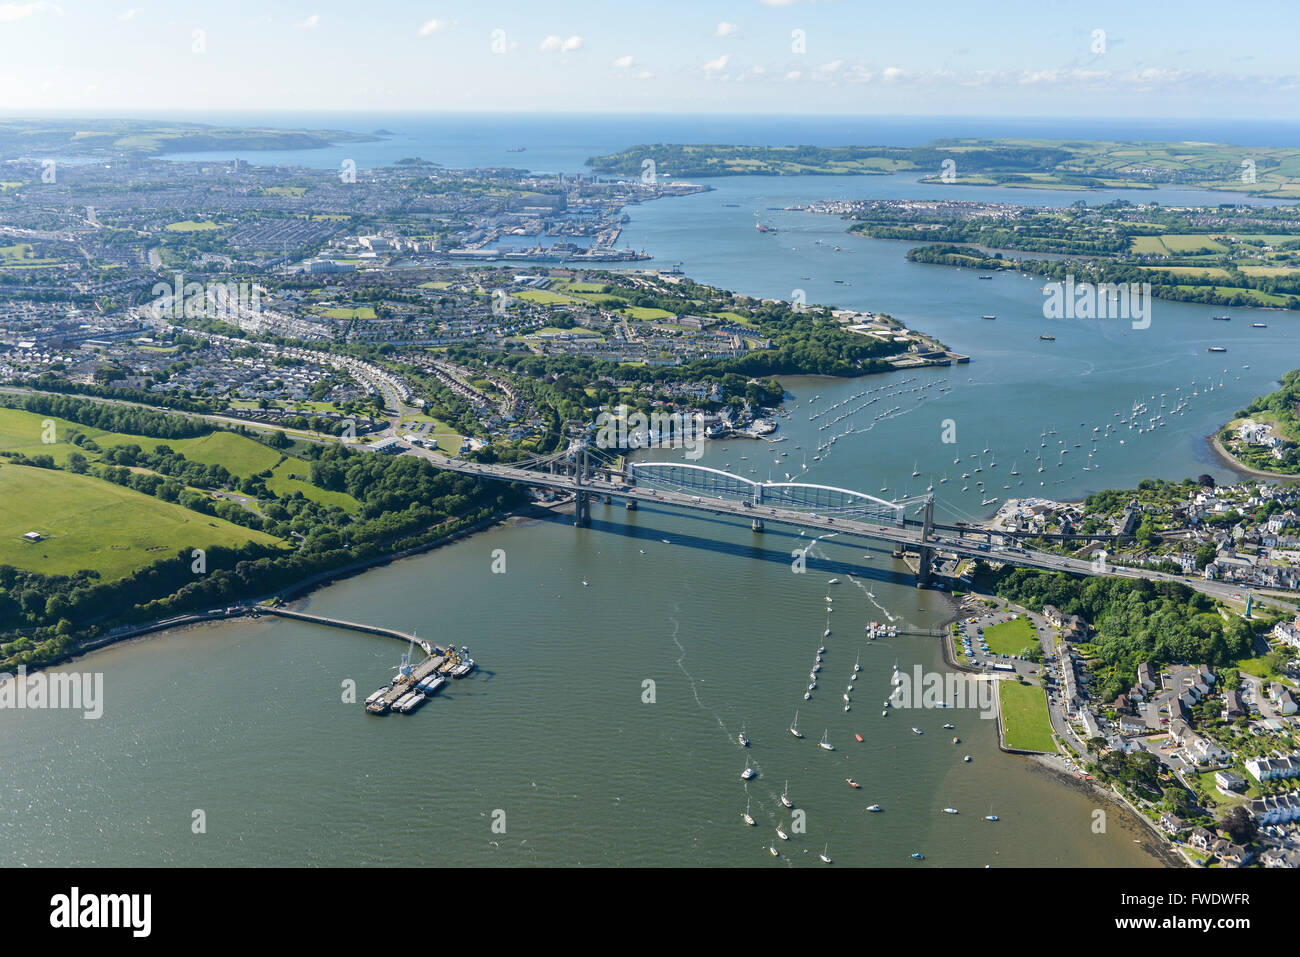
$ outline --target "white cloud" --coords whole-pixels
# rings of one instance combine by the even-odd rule
[[[772,7],[782,7],[791,6],[798,2],[798,0],[760,0],[764,5]]]
[[[802,75],[801,71],[797,70],[789,71],[784,77],[788,81],[798,81]]]
[[[57,5],[46,0],[35,0],[35,2],[21,4],[15,3],[6,3],[0,4],[0,22],[11,22],[21,20],[36,14],[50,12],[62,15],[62,9]]]
[[[318,26],[320,19],[320,14],[313,14],[298,22],[295,26],[301,29],[314,29]]]
[[[706,62],[702,68],[707,72],[717,72],[725,69],[730,59],[730,54],[724,54],[714,60]]]
[[[418,36],[425,37],[444,30],[450,27],[450,22],[445,20],[440,20],[435,18],[427,21],[418,29]]]
[[[882,81],[888,83],[894,83],[903,78],[904,72],[901,68],[895,67],[887,67],[882,74]]]
[[[637,79],[643,81],[649,80],[654,77],[654,73],[644,70],[639,73],[636,76]]]
[[[724,21],[718,23],[714,35],[715,38],[724,38],[736,35],[739,31],[739,27],[734,23]]]
[[[117,20],[125,22],[130,21],[134,19],[140,11],[136,8],[131,8],[118,15]]]
[[[613,61],[613,66],[620,69],[629,69],[634,65],[635,61],[634,57],[630,55],[626,55],[618,58]]]
[[[574,35],[570,36],[566,39],[556,35],[548,35],[539,46],[540,52],[555,52],[566,53],[580,49],[584,42],[582,37]]]

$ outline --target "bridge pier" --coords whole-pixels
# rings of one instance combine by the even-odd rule
[[[756,518],[752,520],[751,525],[752,531],[757,533],[765,530],[764,524],[762,519]]]
[[[590,525],[590,493],[585,491],[578,491],[576,494],[574,518],[574,527],[584,527]]]
[[[634,499],[628,499],[625,506],[627,511],[635,511],[638,507],[638,502]]]
[[[929,584],[932,572],[933,556],[933,549],[923,546],[918,549],[918,561],[917,580],[916,584],[918,588]]]

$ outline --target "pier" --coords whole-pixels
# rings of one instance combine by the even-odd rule
[[[398,631],[377,626],[309,614],[282,608],[262,606],[255,609],[254,614],[262,613],[319,624],[392,638],[404,642],[414,642],[423,646],[429,645],[413,635]]]
[[[397,630],[281,608],[263,606],[255,610],[254,614],[262,612],[280,617],[381,636],[419,645],[428,656],[417,664],[411,666],[408,653],[403,655],[399,674],[390,686],[370,696],[365,703],[366,711],[375,714],[387,714],[400,699],[415,690],[422,680],[436,675],[447,681],[466,676],[474,670],[475,662],[451,645],[444,649],[431,642]],[[422,699],[409,709],[413,711],[423,703]],[[434,692],[426,692],[426,698]]]

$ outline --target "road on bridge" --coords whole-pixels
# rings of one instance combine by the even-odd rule
[[[709,514],[732,516],[751,521],[755,519],[803,528],[818,527],[875,540],[891,542],[913,552],[923,546],[963,557],[1086,576],[1101,575],[1178,582],[1219,599],[1235,598],[1241,589],[1233,584],[1200,579],[1190,579],[1154,570],[1111,565],[1099,567],[1091,561],[1026,549],[983,545],[938,532],[923,541],[921,528],[874,523],[848,518],[837,518],[769,505],[755,506],[722,498],[706,498],[694,493],[639,487],[592,478],[580,482],[573,476],[524,469],[501,464],[480,464],[451,459],[431,451],[407,445],[407,452],[427,459],[440,468],[482,478],[514,482],[572,493],[583,492],[631,501],[661,504]],[[972,525],[971,531],[984,531]]]

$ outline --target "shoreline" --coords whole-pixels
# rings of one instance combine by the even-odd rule
[[[1243,476],[1264,478],[1279,481],[1300,481],[1300,474],[1294,473],[1278,473],[1265,471],[1252,468],[1243,463],[1224,447],[1217,432],[1207,437],[1212,450],[1224,465]]]
[[[257,605],[274,598],[280,598],[284,604],[301,600],[317,590],[385,565],[416,556],[462,541],[491,528],[518,519],[538,518],[538,513],[550,513],[563,508],[568,503],[560,502],[550,507],[536,503],[528,503],[508,512],[498,513],[432,542],[320,573],[293,584],[280,591],[248,599],[226,606],[245,609],[241,614],[227,614],[224,607],[219,615],[196,612],[174,618],[156,620],[132,627],[118,634],[100,635],[71,650],[63,658],[36,666],[27,666],[30,674],[78,661],[106,648],[165,632],[186,630],[196,626],[248,618]]]
[[[1185,858],[1170,846],[1165,835],[1156,824],[1143,815],[1121,794],[1096,782],[1076,777],[1054,763],[1055,756],[1045,754],[1025,755],[1041,769],[1077,791],[1103,797],[1125,812],[1125,816],[1136,819],[1146,826],[1157,840],[1151,844],[1139,842],[1144,850],[1167,867],[1186,868],[1191,866]]]

